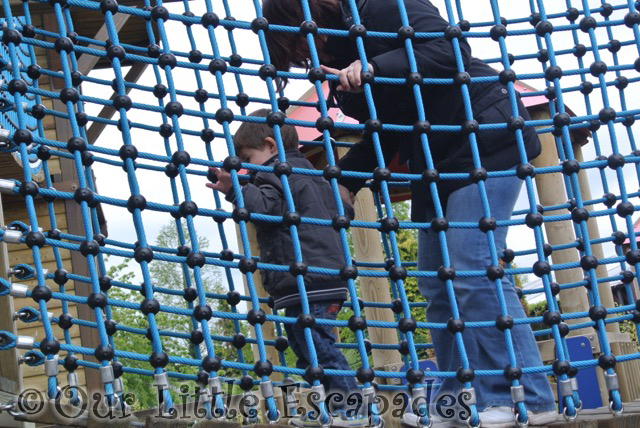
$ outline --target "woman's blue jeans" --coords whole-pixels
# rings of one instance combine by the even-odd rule
[[[497,376],[476,376],[474,381],[478,410],[493,406],[513,406],[510,389],[512,383],[502,375],[502,371],[509,363],[505,334],[493,326],[489,328],[467,328],[463,331],[462,336],[470,367],[476,370],[499,370],[501,374]],[[474,321],[494,321],[501,313],[495,283],[486,277],[464,277],[458,274],[453,282],[460,317],[467,323]],[[492,264],[489,251],[488,236],[478,228],[469,229],[449,228],[446,232],[447,246],[451,264],[457,271],[484,271]],[[510,219],[523,182],[515,176],[504,178],[491,178],[485,181],[491,215],[498,220]],[[477,222],[484,216],[478,186],[473,184],[453,192],[447,200],[445,216],[449,222]],[[452,317],[450,303],[444,282],[436,278],[419,278],[419,289],[428,301],[427,318],[428,322],[445,323]],[[556,409],[552,392],[545,373],[524,374],[520,381],[525,390],[527,410],[537,412],[547,411]],[[530,325],[517,325],[512,329],[513,347],[518,366],[522,368],[543,365]],[[447,329],[433,329],[431,333],[439,370],[454,372],[461,366],[460,357],[454,337]],[[432,231],[419,230],[418,268],[422,271],[436,271],[443,263],[438,235]],[[501,282],[509,316],[515,319],[526,316],[512,283],[506,275]],[[436,396],[449,393],[458,398],[462,385],[454,378],[445,378]],[[499,227],[494,232],[496,247],[499,255],[506,247],[507,227]],[[432,208],[427,218],[436,217]]]

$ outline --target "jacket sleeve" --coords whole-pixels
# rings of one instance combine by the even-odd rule
[[[444,78],[453,76],[458,70],[456,59],[452,42],[443,38],[432,39],[420,38],[412,41],[418,71],[424,78]],[[444,32],[449,25],[440,15],[437,9],[430,3],[423,0],[404,0],[410,26],[417,32]],[[402,78],[406,77],[410,72],[410,67],[406,49],[403,43],[399,48],[387,51],[370,59],[373,64],[376,76]],[[460,49],[465,69],[469,66],[471,59],[471,49],[466,40],[460,39]],[[385,26],[379,10],[374,19],[381,26]],[[398,14],[396,2],[388,2],[396,8],[395,13]],[[385,31],[396,31],[399,29],[385,28]]]
[[[349,149],[348,153],[339,160],[338,165],[343,171],[372,172],[378,165],[375,149],[372,141],[365,139],[355,144]],[[384,140],[388,140],[382,132],[380,141],[384,159],[387,165],[393,159],[399,148],[398,144],[389,143]],[[364,186],[367,180],[343,176],[339,180],[340,184],[348,188],[351,192],[356,193]]]
[[[284,206],[282,193],[277,183],[271,181],[257,185],[249,183],[242,187],[242,191],[244,206],[251,213],[263,214],[267,215],[280,216],[284,214]],[[227,194],[226,200],[237,206],[237,201],[234,192],[232,191]]]

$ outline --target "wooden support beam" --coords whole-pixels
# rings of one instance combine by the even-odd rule
[[[22,372],[21,367],[18,363],[19,353],[16,348],[0,352],[0,376],[3,380],[0,383],[0,391],[16,395],[22,392]],[[0,314],[4,314],[0,318],[0,330],[7,331],[15,335],[17,334],[17,328],[12,316],[15,311],[13,299],[10,295],[0,297]],[[0,277],[8,280],[8,271],[10,266],[6,242],[0,244]],[[2,204],[2,197],[0,197],[0,225],[5,225],[4,212]]]
[[[77,69],[84,75],[88,75],[90,71],[92,71],[100,59],[100,57],[85,53],[80,56],[77,61]],[[132,15],[122,13],[118,13],[113,16],[114,25],[117,31],[119,32]],[[93,38],[95,41],[106,41],[108,37],[108,33],[106,23],[104,23]],[[93,49],[102,50],[105,48],[90,44],[86,47]]]
[[[136,83],[143,74],[149,64],[143,63],[134,63],[123,79],[130,83]],[[89,144],[94,144],[107,125],[100,122],[93,122],[87,130],[87,139]],[[99,113],[98,117],[107,119],[111,119],[116,112],[116,110],[113,106],[109,105],[103,107]],[[112,100],[118,95],[114,92],[109,99]],[[129,93],[132,87],[126,87],[125,93]]]
[[[260,254],[255,227],[252,223],[246,223],[247,233],[250,246],[251,255],[256,256]],[[268,298],[269,296],[262,284],[261,276],[259,269],[252,274],[254,286],[256,293],[259,298]],[[262,325],[262,332],[264,340],[273,340],[276,338],[274,322],[267,322]],[[266,346],[266,351],[267,359],[275,365],[279,363],[279,358],[277,350],[272,346]],[[259,361],[260,357],[257,344],[253,344],[252,349],[254,357],[254,361]],[[240,251],[244,251],[242,247],[242,241],[238,225],[236,225],[236,233]],[[283,378],[282,373],[278,372],[274,372],[271,376],[271,380],[279,381]],[[248,297],[250,295],[246,275],[242,275],[243,279],[245,293]],[[260,307],[266,314],[273,313],[267,304],[261,303]],[[255,338],[255,332],[253,328],[249,330],[251,337]],[[250,302],[246,304],[250,307]]]
[[[540,204],[547,206],[566,204],[567,198],[562,173],[553,174],[539,174],[535,179]],[[545,222],[544,226],[549,243],[554,246],[570,243],[576,240],[572,222],[569,220],[559,222]],[[563,311],[568,313],[588,311],[589,307],[588,297],[584,288],[580,287],[561,291],[559,295]],[[542,153],[531,163],[537,168],[558,165],[559,160],[554,137],[549,133],[539,135],[542,146]],[[551,256],[554,265],[579,262],[579,254],[575,248],[563,250],[555,250]],[[559,283],[569,283],[582,281],[584,272],[579,268],[554,271],[556,279]],[[550,116],[548,110],[538,110],[531,113],[533,120],[549,120]],[[587,335],[595,333],[593,328],[583,328],[572,331],[572,335]],[[589,322],[588,317],[566,321],[570,324]],[[560,211],[545,211],[544,216],[559,215]],[[562,214],[567,213],[564,209]]]

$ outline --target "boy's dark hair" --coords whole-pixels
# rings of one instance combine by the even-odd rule
[[[244,148],[258,149],[262,149],[265,144],[264,140],[269,137],[275,139],[274,129],[265,123],[244,122],[235,133],[233,140],[234,147],[236,152]],[[279,127],[283,145],[285,150],[297,149],[299,145],[299,140],[297,132],[293,126],[289,125],[284,125]],[[266,117],[272,111],[268,109],[259,109],[248,116],[257,117]]]
[[[286,71],[293,65],[305,68],[309,68],[308,60],[310,55],[306,37],[299,32],[293,33],[288,32],[268,31],[265,36],[272,64],[279,70]],[[270,24],[298,27],[305,21],[300,0],[263,0],[262,8],[264,16]],[[327,28],[329,24],[341,11],[337,0],[308,0],[310,12],[314,22],[321,28]],[[316,38],[316,45],[320,40]]]

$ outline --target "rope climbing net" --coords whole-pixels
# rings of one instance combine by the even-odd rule
[[[456,371],[438,370],[429,374],[437,379],[457,378],[472,398],[475,378],[507,375],[520,423],[528,421],[521,375],[544,372],[557,377],[564,414],[573,418],[582,405],[574,379],[577,369],[603,368],[612,412],[623,411],[615,364],[640,358],[638,351],[614,356],[607,332],[612,325],[640,321],[634,286],[640,255],[635,238],[633,194],[627,190],[640,179],[639,155],[632,126],[640,110],[628,106],[626,94],[640,78],[640,16],[636,2],[550,2],[529,0],[526,16],[504,19],[497,0],[486,1],[487,22],[472,20],[460,1],[444,0],[444,17],[451,26],[443,33],[412,32],[403,0],[397,3],[403,26],[398,33],[369,32],[361,25],[356,0],[347,1],[354,20],[351,30],[316,28],[307,0],[301,0],[305,17],[299,28],[268,24],[258,0],[243,2],[254,10],[252,20],[232,19],[235,1],[175,2],[166,8],[161,1],[118,4],[115,0],[40,0],[18,4],[3,0],[1,63],[2,150],[18,159],[24,175],[0,181],[2,193],[23,196],[26,218],[7,225],[1,235],[3,242],[30,247],[32,262],[11,266],[15,281],[0,280],[2,295],[33,298],[37,306],[19,309],[19,322],[39,323],[45,336],[40,340],[3,331],[1,349],[24,348],[29,365],[44,365],[49,399],[59,394],[59,365],[69,372],[68,385],[77,385],[77,367],[98,369],[108,405],[123,406],[123,373],[148,374],[160,390],[160,408],[167,412],[175,406],[170,382],[192,380],[201,384],[200,398],[208,418],[226,414],[221,383],[233,382],[246,391],[259,387],[267,410],[250,421],[278,421],[280,414],[273,389],[294,376],[304,376],[316,398],[323,422],[329,417],[310,331],[306,328],[310,369],[287,367],[282,325],[299,321],[262,308],[270,301],[260,296],[252,274],[257,270],[290,271],[297,277],[303,314],[309,314],[304,272],[339,276],[348,281],[350,320],[314,322],[354,331],[354,342],[336,344],[339,349],[355,349],[361,358],[359,370],[324,370],[324,376],[356,376],[371,409],[371,425],[381,424],[376,396],[385,391],[405,391],[415,399],[425,395],[423,373],[420,369],[419,352],[434,346],[416,341],[416,330],[449,330],[454,335],[462,366]],[[280,130],[282,123],[319,131],[321,138],[300,144],[324,149],[328,166],[323,170],[294,169],[279,174],[288,211],[283,218],[246,211],[240,185],[247,171],[273,172],[273,168],[239,162],[233,147],[233,129],[240,122],[272,122],[281,163],[286,161]],[[343,37],[346,43],[354,43],[366,73],[367,63],[365,38],[402,38],[411,69],[408,78],[372,77],[363,84],[370,119],[364,124],[333,121],[328,107],[325,80],[336,81],[338,77],[321,72],[315,34]],[[296,210],[288,183],[290,174],[323,175],[331,185],[340,217],[346,215],[339,194],[335,149],[334,129],[356,134],[368,131],[379,163],[376,172],[341,171],[342,176],[370,180],[379,221],[338,222],[314,218],[291,219]],[[418,128],[407,124],[379,123],[372,93],[374,85],[411,86],[420,124],[427,123],[421,85],[459,85],[469,125],[474,119],[468,84],[488,84],[498,81],[505,85],[514,116],[502,123],[476,125],[467,131],[460,125],[434,123]],[[483,204],[483,216],[475,222],[447,222],[438,194],[437,181],[470,179],[468,173],[436,173],[429,145],[430,134],[468,132],[472,149],[475,186]],[[340,271],[305,265],[296,230],[301,223],[338,229],[346,262]],[[455,300],[455,277],[488,277],[494,284],[502,312],[495,319],[465,323]],[[289,224],[295,256],[293,267],[263,263],[252,253],[247,225],[253,221]],[[428,174],[388,173],[378,134],[383,131],[420,134]],[[463,341],[464,329],[499,328],[503,333],[511,370],[470,367]],[[447,229],[483,229],[491,261],[484,271],[455,271],[448,257]],[[529,99],[548,109],[550,116],[525,122],[542,136],[552,134],[559,162],[534,167],[527,158],[516,94],[519,89],[526,105]],[[407,278],[440,278],[450,297],[451,322],[416,322],[414,318],[427,304],[408,300],[405,285]],[[521,165],[511,171],[483,170],[475,132],[507,128],[515,134]],[[541,277],[541,287],[523,291],[524,295],[544,293],[548,306],[544,316],[513,318],[507,311],[501,284],[504,275],[526,275]],[[311,71],[277,72],[271,63],[265,32],[299,33],[309,44]],[[534,334],[550,336],[555,347],[555,361],[540,367],[518,367],[510,330],[514,325],[544,323]],[[419,271],[415,260],[402,260],[396,234],[405,229],[422,229],[439,235],[443,266],[437,271]],[[458,69],[455,78],[423,78],[418,72],[413,46],[423,40],[445,37],[452,44]],[[423,180],[431,193],[437,218],[428,222],[395,221],[391,192]],[[523,180],[527,206],[508,220],[494,220],[487,198],[486,181],[516,175]],[[225,211],[220,196],[214,191],[210,203],[192,200],[191,184],[202,185],[211,166],[230,171],[238,207]],[[392,262],[358,262],[349,246],[349,228],[379,230],[384,254]],[[465,72],[459,43],[462,36],[500,54],[483,60],[501,72],[497,77],[470,77]],[[136,237],[125,243],[100,234],[99,205],[116,207],[130,215]],[[172,215],[175,220],[180,247],[151,246],[142,211]],[[600,356],[571,362],[565,337],[572,331],[595,328]],[[96,190],[92,168],[99,163],[111,167],[112,174],[126,174],[128,189],[120,189],[121,198],[103,196]],[[220,359],[217,347],[238,339],[243,324],[251,325],[252,338],[246,340],[257,348],[255,365],[247,363],[239,345],[236,360]],[[495,229],[526,225],[533,247],[517,251],[495,247]],[[546,206],[539,201],[535,180],[556,174],[562,177],[568,202]],[[155,261],[179,264],[184,274],[181,288],[154,287],[149,266]],[[81,213],[81,234],[60,233],[54,200],[76,201]],[[134,258],[141,285],[112,280],[107,275],[106,256]],[[92,11],[103,18],[108,40],[75,33],[73,11]],[[121,43],[116,18],[120,13],[143,22],[149,46]],[[359,299],[358,282],[367,277],[389,279],[387,304]],[[276,78],[311,82],[319,101],[291,101],[276,84]],[[142,195],[139,180],[143,173],[171,189],[172,204],[149,200]],[[77,177],[77,189],[60,189],[49,166],[56,159],[69,159]],[[146,355],[115,347],[113,334],[148,335],[153,353]],[[405,370],[372,369],[368,354],[377,350],[399,350]],[[223,295],[206,289],[201,273],[205,265],[224,270],[229,292]],[[80,73],[79,60],[92,57],[111,63],[113,81]],[[589,308],[578,311],[561,310],[558,298],[570,290],[586,290]],[[160,329],[156,317],[159,312],[189,319],[194,333]],[[75,344],[68,331],[74,324],[97,331],[96,349]],[[593,157],[585,161],[575,154],[572,132],[591,132]],[[149,330],[127,326],[127,318],[113,319],[115,307],[144,313]],[[86,130],[97,123],[121,136],[117,145],[90,140]],[[615,282],[624,284],[627,299],[615,306],[603,303],[602,292]],[[164,353],[163,342],[176,338],[193,347],[193,359]],[[553,243],[545,225],[568,224],[577,241]],[[154,71],[140,84],[125,80],[125,67],[146,63]],[[398,343],[368,341],[367,328],[397,329]],[[63,262],[63,250],[83,255],[87,274],[69,271]],[[284,114],[290,106],[317,108],[316,121],[287,118]],[[58,141],[44,126],[51,118],[70,127],[70,140]],[[109,296],[113,287],[142,292],[141,302],[122,301]],[[238,33],[251,35],[260,55],[254,58],[243,55],[243,45],[236,42]],[[213,334],[210,319],[228,320],[234,325],[235,336]],[[242,251],[232,253],[224,224],[236,223]],[[612,236],[594,237],[591,226],[598,219],[608,219]],[[394,321],[365,320],[364,315],[370,307],[393,314]],[[189,50],[176,50],[170,30],[187,32]],[[33,25],[34,6],[53,17],[49,27]],[[87,106],[113,106],[114,119],[86,113]],[[70,303],[90,307],[92,319],[70,316]],[[583,280],[567,282],[556,280],[560,273],[583,269]],[[56,272],[44,270],[42,252],[50,247],[55,260]],[[86,297],[66,290],[68,280],[90,286]],[[128,92],[154,94],[157,103],[139,103]],[[603,198],[584,197],[589,182],[603,189]],[[215,252],[201,250],[198,236],[208,236],[215,244]],[[163,296],[184,296],[184,307],[163,304]],[[247,115],[259,107],[273,110],[268,120]],[[211,219],[209,230],[196,232],[195,217]],[[103,97],[84,95],[83,84],[102,88]],[[230,312],[212,311],[213,300],[227,300]],[[164,370],[169,362],[194,368],[187,373]],[[478,426],[478,412],[473,399],[469,400],[471,426]],[[235,380],[216,373],[228,367],[243,373]],[[552,254],[564,251],[575,257],[551,264]],[[257,98],[243,89],[260,85],[267,97]],[[41,89],[44,79],[64,82],[62,88]],[[422,426],[431,423],[428,412],[414,409]],[[177,71],[193,72],[191,81],[173,79]],[[48,218],[39,217],[35,206],[44,199]],[[139,122],[128,119],[141,111],[154,120]],[[246,292],[238,292],[236,269],[243,275]],[[564,97],[580,101],[571,116]],[[132,360],[149,362],[147,370],[126,365]],[[264,328],[275,328],[277,339],[265,339]],[[279,361],[268,361],[268,348],[276,348]],[[155,141],[164,142],[164,153],[155,152]],[[53,334],[56,323],[65,332],[62,338]],[[512,262],[518,258],[532,262],[516,267]],[[285,381],[271,380],[276,373],[284,373]],[[531,83],[526,92],[516,81]],[[28,287],[17,282],[30,280],[36,285]],[[620,268],[609,276],[608,266]]]

